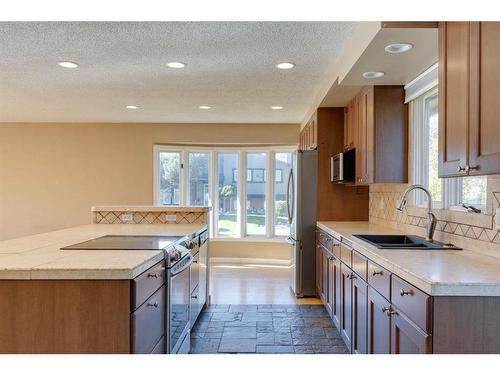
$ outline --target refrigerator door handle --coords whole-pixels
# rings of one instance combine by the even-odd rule
[[[295,201],[294,192],[294,186],[293,169],[291,169],[288,177],[287,190],[287,194],[286,198],[287,206],[287,211],[289,224],[293,224],[292,223],[294,212],[294,199]],[[291,206],[290,203],[290,195],[291,195],[292,199]],[[292,189],[292,193],[290,194],[290,189]]]

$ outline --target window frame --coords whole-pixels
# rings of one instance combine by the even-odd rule
[[[411,179],[411,183],[416,184],[421,184],[428,187],[428,183],[427,179],[428,173],[428,155],[425,154],[425,138],[429,136],[426,131],[426,110],[425,103],[426,99],[438,94],[439,89],[437,84],[411,100],[411,123],[412,127],[411,131],[412,139],[411,145],[412,147],[410,161]],[[466,211],[461,205],[463,194],[463,177],[457,177],[453,178],[441,178],[441,201],[432,200],[433,209],[446,209],[458,211]],[[427,207],[427,199],[424,193],[420,191],[415,191],[413,197],[413,207]],[[487,208],[487,204],[476,204],[473,206],[480,209],[484,212]]]
[[[165,207],[180,207],[189,206],[189,153],[209,153],[209,204],[212,208],[209,213],[210,233],[211,237],[219,240],[234,239],[271,239],[284,240],[287,236],[275,234],[274,214],[275,196],[275,153],[293,152],[299,148],[295,145],[273,146],[260,147],[256,146],[231,146],[225,147],[178,145],[170,145],[154,144],[153,149],[153,200],[155,205],[163,206],[160,202],[159,176],[159,152],[181,152],[180,189],[180,205],[165,205]],[[237,226],[238,230],[235,235],[219,235],[218,230],[218,191],[218,156],[222,153],[238,153],[238,181],[232,181],[237,184]],[[265,184],[265,227],[265,235],[248,235],[246,225],[246,187],[247,183],[254,183]],[[247,153],[265,153],[267,173],[263,175],[264,181],[257,182],[239,178],[242,174],[241,171],[246,171]],[[234,168],[232,174],[232,180],[234,180]]]

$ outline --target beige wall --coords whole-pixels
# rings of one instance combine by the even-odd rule
[[[233,144],[296,144],[298,137],[299,125],[287,124],[93,124],[48,124],[44,123],[28,124],[12,124],[0,123],[0,240],[90,223],[90,207],[94,205],[140,205],[153,203],[152,170],[152,146],[156,143]]]
[[[289,244],[285,242],[245,241],[219,241],[215,240],[210,242],[210,255],[214,258],[258,258],[267,259],[290,260],[291,256],[291,248]]]

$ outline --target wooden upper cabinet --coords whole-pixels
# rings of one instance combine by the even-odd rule
[[[471,52],[470,67],[471,71],[470,78],[470,120],[469,143],[469,175],[476,175],[500,173],[500,68],[499,64],[500,58],[499,42],[500,38],[500,22],[472,22],[470,26],[470,35],[471,39],[470,46]]]
[[[469,40],[470,26],[468,22],[444,22],[439,25],[439,145],[439,173],[440,177],[464,175],[467,163],[468,122],[469,58]]]
[[[346,107],[345,135],[344,139],[345,147],[356,149],[356,184],[383,183],[406,183],[408,179],[407,163],[408,157],[408,121],[407,106],[404,102],[404,90],[402,86],[367,86],[362,89]]]
[[[498,41],[500,37],[500,22],[440,22],[439,28],[439,177],[446,177],[472,175],[480,175],[500,173],[500,126],[497,119],[500,115],[500,74]]]
[[[317,114],[315,113],[306,125],[302,130],[299,137],[299,150],[313,150],[317,148],[318,144],[318,131],[317,118]]]

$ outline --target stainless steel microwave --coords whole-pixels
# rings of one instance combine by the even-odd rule
[[[355,180],[355,149],[350,149],[350,150],[331,156],[330,163],[330,178],[331,182],[339,183],[354,182]]]

